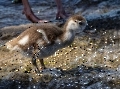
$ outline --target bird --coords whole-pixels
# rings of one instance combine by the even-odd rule
[[[41,68],[42,70],[46,68],[43,59],[52,55],[58,50],[70,45],[74,40],[76,36],[82,32],[85,28],[87,24],[87,22],[85,18],[82,15],[78,14],[74,14],[67,19],[65,23],[61,28],[55,25],[56,24],[48,23],[41,23],[43,24],[33,26],[27,29],[18,36],[9,41],[5,43],[5,46],[11,51],[19,51],[25,53],[25,54],[30,56],[32,60],[32,63],[35,67],[37,71],[40,71],[37,64],[36,59],[39,59],[41,66]]]

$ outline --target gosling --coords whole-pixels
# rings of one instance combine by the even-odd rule
[[[42,23],[44,24],[34,26],[27,29],[18,36],[19,37],[14,38],[5,44],[8,50],[9,49],[11,51],[19,51],[24,53],[32,57],[32,63],[36,68],[38,72],[39,70],[39,69],[36,62],[36,59],[39,59],[41,65],[41,69],[45,69],[46,68],[44,64],[44,60],[43,59],[52,55],[58,50],[65,47],[70,45],[74,40],[75,36],[80,33],[84,30],[87,24],[86,19],[82,16],[78,14],[74,15],[69,18],[68,19],[62,28],[60,28],[54,25],[55,24],[46,23]]]

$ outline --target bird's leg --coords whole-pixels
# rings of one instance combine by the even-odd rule
[[[35,67],[36,72],[38,72],[39,74],[40,71],[36,62],[36,56],[37,55],[33,54],[32,61],[32,63]]]
[[[36,62],[36,58],[38,58],[38,57],[37,53],[41,50],[39,49],[40,47],[38,45],[34,45],[33,55],[32,62],[32,63],[36,68],[39,73],[40,71]],[[41,69],[45,69],[47,67],[45,67],[43,59],[39,59],[41,65]]]
[[[43,59],[39,59],[41,65],[41,69],[46,69],[44,62],[44,60]]]

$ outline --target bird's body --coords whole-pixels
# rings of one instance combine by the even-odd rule
[[[42,24],[38,26],[34,26],[30,28],[29,28],[22,33],[17,37],[6,43],[7,48],[11,50],[18,50],[23,51],[29,54],[30,52],[30,54],[33,58],[33,64],[35,63],[36,66],[36,58],[40,59],[41,61],[42,59],[41,64],[44,68],[45,67],[44,65],[43,58],[47,57],[53,54],[59,49],[60,49],[69,45],[73,42],[76,35],[76,34],[80,33],[85,29],[86,25],[87,24],[85,19],[82,16],[78,15],[74,15],[70,17],[67,21],[63,27],[64,28],[60,28],[52,24],[47,24],[49,23]]]

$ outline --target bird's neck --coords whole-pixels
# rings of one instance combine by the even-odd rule
[[[73,30],[69,28],[67,23],[66,23],[63,28],[62,31],[63,29],[63,33],[60,38],[63,44],[68,45],[70,45],[73,41],[75,37],[75,34]]]

